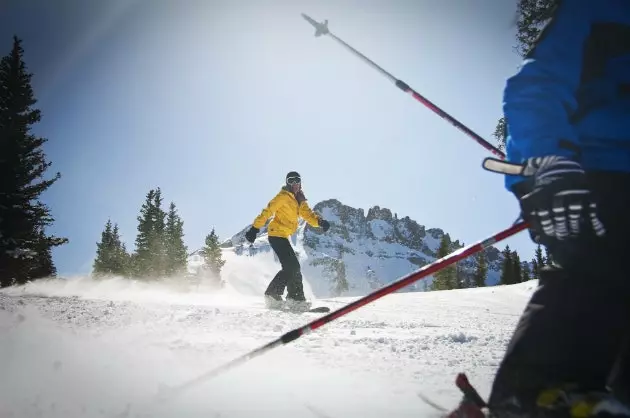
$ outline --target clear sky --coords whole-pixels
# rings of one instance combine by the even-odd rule
[[[330,197],[364,210],[377,204],[429,227],[440,227],[467,245],[508,227],[518,216],[517,200],[504,189],[502,177],[481,170],[481,161],[490,153],[399,89],[328,37],[315,38],[313,29],[300,16],[301,11],[318,20],[329,19],[330,30],[491,142],[491,135],[501,114],[502,88],[521,60],[514,51],[516,0],[263,0],[10,0],[0,3],[0,54],[9,53],[13,33],[22,38],[28,69],[34,73],[34,86],[44,118],[34,131],[50,139],[44,148],[55,170],[63,176],[44,196],[57,222],[49,231],[71,240],[52,254],[60,275],[89,273],[103,226],[109,217],[119,225],[128,249],[134,249],[138,211],[149,189],[160,186],[167,206],[172,199],[183,217],[188,249],[197,249],[213,226],[222,240],[246,227],[280,188],[288,171],[297,170],[302,174],[304,191],[311,205]],[[522,258],[532,258],[534,247],[525,231],[499,244],[519,250]]]

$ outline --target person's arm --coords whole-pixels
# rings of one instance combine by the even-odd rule
[[[319,216],[314,213],[308,205],[306,199],[299,204],[299,214],[307,223],[313,227],[319,227]]]
[[[283,198],[282,193],[278,193],[268,204],[255,219],[253,223],[252,222],[252,227],[259,230],[264,226],[267,221],[276,211],[280,207],[282,203]]]
[[[550,20],[531,50],[527,54],[521,67],[517,73],[508,79],[504,90],[503,109],[507,124],[508,135],[506,147],[508,161],[522,164],[527,158],[553,155],[575,158],[579,153],[579,143],[576,132],[569,119],[577,108],[576,92],[579,86],[583,67],[584,51],[591,29],[591,19],[599,2],[590,0],[560,0]],[[515,183],[522,181],[522,177],[507,175],[506,186],[510,191]]]

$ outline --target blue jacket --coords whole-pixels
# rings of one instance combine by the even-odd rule
[[[518,72],[507,80],[504,92],[503,109],[507,124],[506,152],[508,161],[521,162],[530,157],[550,155],[560,155],[577,158],[586,170],[630,171],[630,0],[562,0],[534,46],[528,53]],[[517,176],[506,176],[506,187],[510,190],[515,183],[523,180]]]

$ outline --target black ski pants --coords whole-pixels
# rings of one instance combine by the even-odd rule
[[[272,280],[265,291],[265,295],[280,297],[284,294],[285,286],[287,289],[287,298],[295,300],[304,301],[305,299],[300,265],[297,257],[288,239],[286,238],[269,236],[268,239],[271,246],[280,261],[282,268]]]
[[[518,323],[495,378],[490,398],[490,405],[498,405],[513,395],[526,404],[532,405],[541,389],[567,384],[576,384],[587,390],[601,390],[606,387],[610,375],[616,375],[615,386],[625,398],[630,387],[630,351],[626,342],[630,332],[630,173],[593,172],[588,174],[593,193],[598,205],[599,215],[607,231],[605,239],[587,237],[578,245],[551,243],[547,246],[558,267],[547,266],[541,274],[540,282]],[[615,366],[616,360],[625,359],[622,367]]]

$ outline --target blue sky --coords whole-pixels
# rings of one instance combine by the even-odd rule
[[[23,39],[27,64],[34,77],[34,86],[44,118],[34,131],[49,138],[45,151],[62,177],[44,196],[57,221],[50,232],[70,238],[70,243],[54,251],[54,260],[61,275],[89,273],[101,231],[108,218],[118,223],[129,250],[134,248],[138,212],[148,190],[160,186],[167,205],[174,200],[183,219],[188,247],[195,250],[213,226],[223,240],[249,224],[283,183],[286,171],[297,170],[302,174],[304,191],[311,204],[334,197],[349,205],[366,209],[377,204],[429,227],[440,227],[467,244],[509,227],[519,214],[516,199],[504,189],[502,177],[481,170],[481,162],[489,153],[445,121],[394,87],[388,80],[327,37],[315,38],[311,27],[299,16],[302,11],[318,20],[329,19],[330,30],[488,140],[501,114],[502,91],[506,78],[515,71],[521,60],[513,51],[516,1],[370,0],[223,0],[110,0],[55,1],[11,0],[0,7],[0,44],[2,56],[9,51],[13,33]],[[525,232],[503,242],[530,259],[534,248]]]

